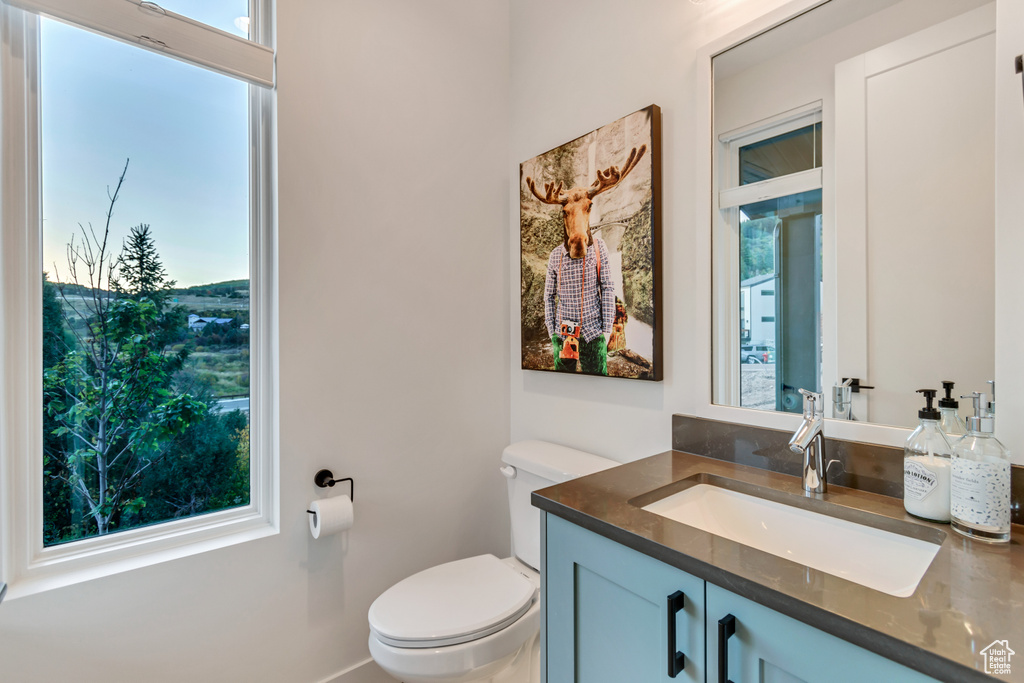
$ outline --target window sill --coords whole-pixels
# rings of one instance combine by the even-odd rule
[[[278,534],[280,528],[249,508],[202,516],[201,521],[196,519],[182,520],[179,529],[167,528],[177,523],[164,523],[151,528],[128,531],[105,537],[89,539],[45,549],[18,575],[8,579],[7,602],[43,592],[220,549]]]

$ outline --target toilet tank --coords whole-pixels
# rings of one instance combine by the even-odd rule
[[[503,450],[502,461],[506,465],[500,469],[507,479],[511,522],[512,552],[519,560],[539,571],[540,564],[540,511],[531,505],[530,498],[532,491],[617,466],[618,462],[578,450],[542,441],[522,441],[511,444]]]

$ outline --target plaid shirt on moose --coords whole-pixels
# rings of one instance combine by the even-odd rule
[[[549,337],[559,333],[562,320],[569,320],[580,323],[582,327],[581,337],[584,342],[590,342],[601,334],[610,334],[615,315],[615,299],[614,284],[608,264],[607,248],[600,238],[594,237],[592,245],[588,246],[584,259],[571,259],[563,244],[556,247],[550,255],[547,270],[544,299],[545,307],[545,322]],[[599,249],[601,264],[599,289],[596,267]],[[582,316],[580,311],[582,302]]]

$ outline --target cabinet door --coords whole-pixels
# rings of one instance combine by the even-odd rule
[[[884,681],[888,683],[925,683],[934,679],[888,659],[809,626],[709,583],[707,587],[707,683],[723,683],[727,680],[739,683],[862,683],[866,681]],[[720,641],[720,631],[729,632],[729,621],[720,628],[720,621],[731,616],[734,632]],[[728,677],[718,663],[724,654]]]
[[[542,638],[547,683],[658,683],[674,681],[704,683],[704,581],[552,515],[544,515],[545,549],[543,581],[545,617]],[[670,655],[684,666],[674,677],[670,673]],[[676,636],[670,644],[670,630]],[[674,608],[670,605],[675,594]]]

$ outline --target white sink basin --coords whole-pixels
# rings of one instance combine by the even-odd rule
[[[937,544],[707,484],[699,484],[642,507],[642,509],[771,554],[897,597],[911,596],[940,548]]]

